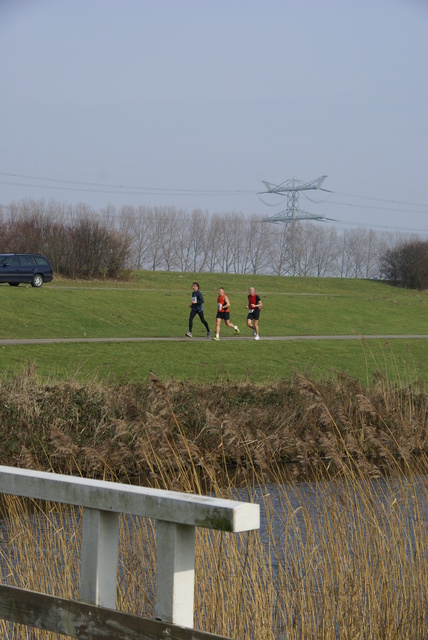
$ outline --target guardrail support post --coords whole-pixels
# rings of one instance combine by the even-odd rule
[[[82,536],[81,545],[80,590],[79,596],[80,600],[87,603],[116,609],[117,568],[118,564],[119,518],[118,513],[105,511],[89,508],[83,508]]]
[[[175,631],[168,629],[171,624],[193,630],[194,618],[195,557],[195,526],[234,533],[256,530],[260,527],[260,505],[218,498],[122,484],[38,471],[0,466],[0,493],[68,504],[83,508],[82,519],[80,586],[79,602],[65,601],[66,607],[54,597],[7,587],[0,589],[0,618],[59,633],[59,621],[64,617],[64,630],[75,626],[82,630],[72,636],[116,638],[135,638],[135,623],[126,616],[126,621],[116,610],[119,534],[119,514],[150,518],[156,521],[157,566],[155,602],[155,616],[165,624],[161,636],[166,637]],[[151,621],[146,621],[141,628],[144,637],[159,637],[157,624],[155,632],[151,633]],[[100,615],[106,624],[101,636],[93,626]],[[25,602],[21,611],[18,605],[16,593],[21,594]],[[215,637],[192,630],[191,637]],[[124,633],[119,634],[116,624],[125,624]],[[88,629],[88,618],[93,631]]]
[[[191,526],[172,523],[158,520],[156,530],[157,547],[156,560],[157,565],[155,615],[157,619],[189,628],[193,628],[194,606],[194,576],[195,554],[195,528]]]

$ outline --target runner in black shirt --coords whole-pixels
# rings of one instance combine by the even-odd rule
[[[190,306],[191,310],[189,318],[189,330],[185,335],[191,338],[192,334],[193,321],[196,315],[198,315],[202,323],[205,327],[207,331],[207,338],[211,338],[211,333],[208,324],[204,318],[203,307],[204,299],[202,293],[199,288],[199,284],[195,281],[192,285],[193,292],[192,293],[192,302]]]

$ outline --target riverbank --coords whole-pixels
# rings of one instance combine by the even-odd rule
[[[373,637],[413,639],[425,636],[427,607],[427,437],[428,400],[424,387],[394,385],[380,373],[369,389],[344,374],[321,384],[302,376],[270,384],[230,383],[204,386],[173,382],[164,383],[153,375],[150,383],[111,385],[75,381],[42,383],[31,368],[0,385],[0,463],[128,482],[140,482],[152,487],[247,499],[261,504],[262,531],[232,536],[219,532],[196,531],[195,627],[233,637],[305,640],[334,640],[338,637]],[[80,512],[76,508],[6,496],[0,505],[2,523],[2,563],[5,583],[75,599],[79,591]],[[118,609],[154,618],[156,562],[155,522],[147,519],[125,517],[120,522]],[[14,630],[10,637],[27,638]],[[0,623],[4,638],[10,632]]]
[[[0,386],[0,464],[148,484],[164,484],[163,475],[170,474],[176,489],[188,475],[199,479],[204,491],[232,470],[234,485],[247,484],[249,475],[267,482],[275,476],[277,468],[287,462],[295,475],[303,475],[325,467],[340,469],[351,462],[367,474],[374,475],[394,464],[428,452],[428,399],[424,388],[415,383],[404,387],[395,385],[379,373],[373,385],[367,388],[345,374],[321,383],[299,375],[290,381],[280,381],[259,385],[251,382],[198,385],[181,382],[163,382],[153,375],[150,383],[107,384],[94,382],[84,384],[74,380],[47,384],[39,380],[35,371],[30,368]]]

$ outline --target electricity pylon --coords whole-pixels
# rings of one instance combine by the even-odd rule
[[[278,185],[266,181],[262,181],[267,190],[259,193],[270,193],[287,196],[287,208],[275,215],[265,219],[265,221],[273,223],[286,222],[284,223],[306,220],[332,220],[323,216],[309,213],[299,208],[299,203],[300,191],[312,190],[316,189],[324,191],[329,191],[321,188],[321,184],[323,183],[327,176],[324,175],[317,179],[310,182],[305,183],[295,178],[290,179]]]

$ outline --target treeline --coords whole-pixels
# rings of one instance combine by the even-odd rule
[[[191,211],[170,207],[125,206],[119,209],[108,207],[100,211],[95,211],[86,205],[69,206],[53,201],[25,200],[0,209],[0,252],[39,252],[45,254],[52,262],[55,272],[72,277],[116,277],[125,269],[138,269],[201,272],[355,278],[387,277],[389,270],[387,257],[405,242],[417,242],[418,238],[404,238],[403,235],[358,228],[341,231],[321,223],[268,224],[260,222],[258,218],[235,212],[211,213],[197,209]]]
[[[26,200],[2,209],[0,216],[0,252],[31,252],[44,254],[51,262],[55,272],[72,277],[114,277],[119,274],[130,254],[131,242],[129,237],[117,229],[114,224],[109,224],[107,220],[84,205],[73,207],[66,207],[56,202]]]
[[[387,250],[382,256],[381,262],[382,270],[387,280],[392,284],[412,289],[428,289],[428,241],[424,241],[415,239],[398,243],[395,247]]]

